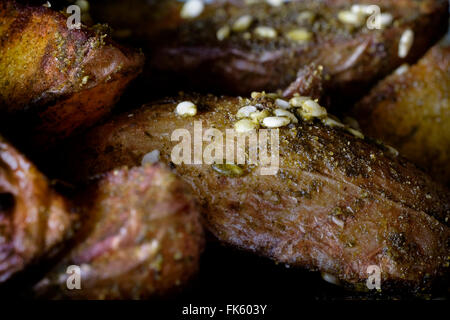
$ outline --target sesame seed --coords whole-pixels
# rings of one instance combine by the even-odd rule
[[[143,159],[142,157],[141,165],[149,164],[153,164],[159,161],[160,157],[160,151],[158,150],[154,150],[144,155]]]
[[[312,33],[307,30],[303,28],[298,28],[300,29],[295,29],[288,32],[286,35],[287,38],[293,41],[302,42],[306,42],[312,39]]]
[[[302,11],[297,17],[297,22],[300,23],[312,23],[315,18],[315,14],[313,12],[307,11]]]
[[[351,8],[351,12],[360,15],[360,14],[365,15],[370,15],[371,13],[371,5],[357,4],[353,4]]]
[[[227,38],[230,34],[230,27],[227,25],[226,25],[222,27],[217,31],[216,36],[219,41],[222,41]]]
[[[286,117],[267,117],[263,119],[263,125],[268,128],[277,128],[285,126],[289,124],[290,123],[290,119]]]
[[[232,177],[236,177],[241,176],[244,174],[244,170],[242,168],[235,164],[213,164],[212,167],[213,170],[223,175]]]
[[[249,28],[253,21],[253,17],[250,15],[244,15],[240,17],[233,23],[232,30],[235,32],[241,32],[245,31]]]
[[[282,5],[284,0],[266,0],[266,2],[272,6],[277,7],[281,5]]]
[[[344,221],[341,220],[333,216],[332,219],[333,222],[341,228],[344,228]]]
[[[387,145],[385,145],[386,149],[387,149],[389,154],[394,157],[397,157],[399,154],[398,150],[397,150],[391,146]]]
[[[319,117],[319,118],[327,116],[327,112],[325,108],[321,107],[316,101],[312,100],[306,100],[303,104],[301,109],[298,109],[298,111],[303,118]]]
[[[277,106],[282,109],[289,109],[290,107],[290,106],[289,102],[285,101],[286,100],[280,99],[279,98],[275,100],[275,102],[276,106]]]
[[[408,54],[413,44],[414,40],[414,32],[410,29],[408,29],[403,32],[399,42],[398,52],[398,56],[401,58],[405,58]]]
[[[393,18],[392,14],[388,13],[381,13],[379,17],[380,20],[379,20],[381,28],[384,28],[392,24]]]
[[[352,128],[347,128],[346,130],[350,133],[354,135],[356,137],[362,139],[364,139],[364,135],[359,131]]]
[[[265,38],[272,39],[277,37],[277,33],[276,30],[270,27],[264,26],[260,26],[256,28],[255,29],[254,31],[256,35],[262,38]]]
[[[197,108],[195,104],[189,101],[186,101],[179,103],[176,108],[175,112],[179,115],[183,117],[191,116],[195,116],[197,113]]]
[[[294,114],[284,109],[275,109],[274,111],[274,115],[278,117],[286,117],[290,119],[292,123],[298,123],[298,120]]]
[[[255,130],[258,128],[258,124],[249,119],[242,119],[235,123],[234,126],[235,131],[239,133],[249,132],[250,131]]]
[[[250,114],[250,118],[251,118],[253,122],[258,123],[260,123],[265,118],[270,116],[270,112],[266,109],[265,110],[254,112]]]
[[[256,107],[254,106],[248,105],[250,106],[245,106],[239,109],[236,115],[236,116],[238,119],[245,118],[249,117],[250,115],[251,114],[257,111]]]
[[[409,67],[409,65],[407,64],[403,64],[395,70],[395,74],[400,75],[401,75],[408,71]]]
[[[345,125],[340,122],[329,117],[326,118],[321,121],[326,125],[332,127],[345,127]]]
[[[301,96],[297,97],[294,97],[290,99],[289,104],[294,107],[302,107],[303,103],[306,101],[311,100],[311,98],[310,97],[306,97]]]
[[[186,19],[192,19],[196,18],[201,15],[204,9],[204,3],[200,0],[188,0],[183,6],[180,14],[181,18]]]
[[[361,26],[364,22],[364,17],[351,11],[340,11],[338,14],[338,18],[342,23],[346,24],[350,24],[356,26]]]

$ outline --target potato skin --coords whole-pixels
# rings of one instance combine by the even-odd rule
[[[76,132],[90,126],[109,112],[131,80],[137,76],[143,66],[143,55],[137,52],[120,46],[111,41],[110,36],[99,28],[88,28],[84,26],[79,29],[68,30],[66,15],[42,6],[37,7],[18,4],[14,1],[8,0],[0,2],[0,123],[14,132],[26,131],[31,134],[26,138],[43,146],[47,146]],[[16,128],[20,123],[20,131]]]
[[[38,171],[36,167],[0,136],[0,284],[8,280],[14,275],[31,264],[39,261],[48,255],[64,240],[70,236],[75,216],[69,212],[70,208],[68,202],[53,191],[49,186],[47,179]]]
[[[276,176],[261,176],[258,168],[246,167],[244,176],[228,177],[215,172],[210,165],[174,165],[179,176],[191,186],[200,201],[205,225],[216,237],[225,243],[268,257],[279,262],[331,273],[351,286],[364,288],[368,265],[379,265],[383,273],[383,290],[390,288],[398,291],[404,287],[413,290],[427,287],[437,277],[448,272],[450,199],[448,190],[436,183],[403,158],[393,158],[388,151],[373,143],[359,139],[341,129],[330,128],[319,122],[301,122],[280,130],[280,169]],[[169,140],[174,129],[185,128],[192,133],[194,121],[202,121],[204,129],[212,127],[222,130],[233,127],[236,111],[244,105],[259,105],[269,109],[274,108],[274,101],[266,96],[255,100],[207,96],[182,96],[150,104],[126,114],[114,118],[67,145],[61,152],[65,159],[77,159],[62,167],[74,178],[82,179],[122,165],[137,165],[146,153],[156,149],[161,151],[161,162],[170,163],[172,148],[180,142]],[[182,118],[174,114],[177,103],[186,100],[192,101],[199,107],[196,117]],[[343,222],[342,228],[334,222],[335,217]]]
[[[183,285],[197,272],[200,254],[203,248],[203,233],[200,221],[200,214],[188,188],[169,170],[159,165],[141,167],[121,168],[108,173],[86,191],[78,200],[84,212],[83,226],[73,241],[75,245],[45,278],[38,283],[34,289],[37,296],[41,298],[65,299],[140,299],[163,296],[175,291]],[[81,266],[81,290],[68,290],[66,283],[68,276],[66,270],[71,265]]]
[[[365,27],[354,28],[339,22],[337,15],[342,10],[349,10],[354,1],[345,0],[301,1],[290,1],[278,7],[271,6],[263,1],[250,6],[243,0],[222,1],[214,0],[207,3],[203,12],[198,18],[190,20],[180,19],[181,2],[171,1],[133,1],[133,6],[140,8],[139,13],[124,9],[132,4],[121,1],[101,1],[95,11],[99,20],[109,22],[118,29],[131,31],[131,38],[148,49],[148,67],[145,72],[149,79],[153,77],[155,86],[161,85],[162,79],[166,79],[170,90],[177,84],[183,89],[189,88],[222,94],[245,95],[253,91],[272,91],[284,88],[296,79],[297,70],[311,63],[321,65],[330,77],[328,94],[332,95],[334,105],[348,106],[348,100],[354,101],[377,81],[387,75],[403,62],[414,62],[446,32],[448,20],[448,0],[427,0],[423,1],[407,0],[398,1],[384,0],[358,1],[357,3],[379,4],[383,12],[392,13],[396,22],[383,30],[369,30]],[[248,31],[251,35],[249,39],[243,36],[244,32],[232,32],[226,39],[218,41],[216,34],[221,27],[233,24],[240,16],[249,14],[255,18]],[[409,28],[415,32],[415,41],[406,59],[398,58],[398,43],[403,32]],[[300,26],[314,33],[313,39],[307,44],[287,40],[286,34]],[[274,27],[279,35],[273,39],[260,39],[254,35],[253,29],[260,25]],[[297,22],[298,13],[308,11],[316,13],[316,19],[312,22]],[[142,12],[152,15],[153,19],[148,19]],[[127,17],[128,12],[134,16]]]
[[[394,73],[381,82],[364,98],[355,106],[354,113],[363,131],[369,135],[384,141],[396,148],[403,155],[430,173],[433,178],[448,185],[450,181],[450,100],[449,96],[450,88],[450,46],[436,45],[417,63],[401,74]]]

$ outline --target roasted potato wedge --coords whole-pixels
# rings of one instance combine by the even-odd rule
[[[399,150],[401,154],[427,171],[437,180],[447,184],[450,182],[450,45],[436,45],[416,64],[410,67],[403,67],[382,81],[363,99],[355,106],[354,113],[363,131],[372,136],[387,142]]]
[[[392,153],[390,148],[368,141],[359,133],[327,118],[308,121],[300,119],[279,130],[279,169],[276,175],[261,175],[262,164],[218,167],[210,164],[174,164],[171,155],[179,141],[170,141],[175,129],[187,129],[193,138],[195,121],[201,121],[204,129],[214,128],[222,132],[235,126],[237,110],[246,105],[257,106],[261,112],[271,112],[276,108],[273,95],[254,94],[252,99],[205,96],[182,96],[146,105],[129,113],[121,115],[68,143],[60,152],[62,157],[55,157],[66,174],[74,180],[81,180],[120,166],[139,164],[147,153],[159,149],[161,161],[172,165],[179,176],[191,186],[202,205],[205,225],[216,237],[225,243],[268,257],[278,262],[333,274],[353,288],[365,288],[368,265],[378,265],[382,271],[382,290],[406,288],[413,290],[426,288],[435,279],[448,271],[450,198],[449,190],[436,183],[410,163]],[[197,114],[192,117],[179,117],[174,111],[181,101],[189,101],[197,105]],[[203,150],[211,143],[203,141]]]
[[[121,168],[109,173],[83,193],[80,200],[84,213],[83,226],[74,239],[75,245],[48,275],[35,286],[34,291],[38,297],[58,299],[66,298],[77,299],[140,299],[166,295],[183,285],[196,273],[203,244],[203,234],[200,222],[200,214],[188,188],[170,171],[160,166],[146,166],[129,169]],[[78,266],[80,270],[80,290],[68,287],[71,274],[67,272],[69,266]]]
[[[47,179],[38,171],[36,167],[0,136],[0,285],[25,268],[47,256],[71,234],[75,216],[70,214],[70,207],[67,201],[50,188]]]
[[[392,22],[379,30],[369,30],[366,23],[370,15],[357,18],[357,25],[351,23],[342,12],[348,12],[355,2],[347,0],[299,1],[285,2],[279,6],[272,6],[262,0],[249,5],[247,1],[208,1],[198,16],[187,17],[182,3],[175,1],[136,1],[128,2],[107,0],[93,3],[93,11],[98,20],[110,23],[123,34],[128,34],[135,42],[147,48],[148,58],[147,76],[154,79],[154,86],[162,86],[164,78],[170,90],[182,88],[237,95],[263,90],[273,91],[284,88],[295,79],[297,71],[302,67],[311,63],[322,65],[329,76],[328,94],[333,96],[333,104],[348,106],[348,102],[367,92],[371,85],[391,72],[402,63],[415,61],[447,31],[448,0],[404,1],[379,0],[357,1],[358,4],[378,5],[383,13],[392,15]],[[399,57],[399,42],[404,32],[409,29],[413,31],[414,39],[406,57]],[[139,10],[125,10],[129,6],[139,7]]]
[[[15,1],[7,0],[0,3],[0,121],[4,133],[7,127],[14,133],[10,135],[16,137],[18,133],[26,135],[26,139],[43,146],[47,146],[91,125],[108,113],[131,80],[137,76],[143,66],[143,54],[120,46],[111,41],[110,36],[101,27],[89,28],[83,26],[79,29],[68,29],[68,16],[43,6],[38,7],[19,4]]]

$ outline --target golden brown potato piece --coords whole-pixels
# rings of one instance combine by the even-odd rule
[[[404,286],[414,289],[425,287],[437,277],[448,271],[450,198],[449,192],[402,158],[396,158],[388,149],[357,137],[358,133],[347,128],[331,127],[318,120],[306,121],[298,118],[299,124],[291,124],[280,129],[280,168],[276,175],[260,175],[260,162],[255,166],[213,166],[209,164],[172,164],[179,176],[191,185],[202,206],[205,225],[221,241],[293,266],[300,266],[333,274],[348,284],[365,288],[368,265],[378,265],[382,271],[382,289],[388,289],[394,283],[393,289],[398,290]],[[270,112],[275,108],[272,96],[260,94],[251,99],[235,98],[220,98],[212,96],[183,96],[154,103],[115,118],[104,124],[91,130],[61,151],[65,159],[73,160],[63,169],[74,178],[82,179],[122,165],[135,165],[141,162],[144,155],[153,150],[160,150],[162,162],[172,162],[171,153],[179,141],[171,141],[171,136],[175,129],[187,129],[193,138],[194,121],[202,121],[204,130],[214,127],[224,133],[226,128],[232,128],[236,122],[236,112],[243,106],[252,105]],[[174,112],[177,104],[184,100],[191,101],[198,106],[198,113],[193,117],[179,117]],[[203,141],[203,150],[211,143]]]
[[[51,190],[45,177],[31,163],[0,136],[0,284],[11,278],[16,273],[23,270],[26,266],[41,259],[64,240],[71,233],[72,219],[68,212],[68,205],[64,199]]]
[[[9,125],[15,131],[31,131],[29,138],[43,145],[66,137],[75,131],[88,127],[108,113],[130,81],[140,72],[143,62],[143,54],[121,47],[110,40],[110,36],[100,28],[89,29],[84,26],[79,29],[68,30],[66,16],[43,6],[38,7],[26,6],[8,0],[0,2],[0,121],[3,126]]]
[[[198,269],[199,258],[203,245],[203,234],[199,219],[200,215],[189,191],[173,173],[159,166],[147,166],[130,169],[124,168],[110,172],[93,187],[85,192],[85,215],[82,228],[75,238],[75,246],[66,256],[35,288],[36,293],[42,298],[103,299],[139,299],[165,295],[187,282]],[[65,273],[72,264],[81,268],[81,290],[68,290],[67,283],[70,273]]]
[[[400,153],[430,173],[435,179],[450,184],[450,46],[436,45],[415,65],[403,72],[394,73],[381,82],[361,101],[357,105],[354,111],[362,129],[369,135],[384,141],[398,149]]]

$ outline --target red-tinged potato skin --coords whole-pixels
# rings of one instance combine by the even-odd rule
[[[34,290],[38,297],[56,299],[143,299],[159,297],[178,291],[197,272],[200,254],[203,248],[203,233],[200,221],[200,214],[188,188],[172,173],[167,169],[157,165],[153,166],[147,165],[143,167],[117,169],[107,174],[87,190],[79,200],[84,211],[83,226],[73,241],[75,245],[44,279],[37,284]],[[81,267],[81,290],[70,290],[67,286],[67,280],[70,275],[65,272],[71,264]]]
[[[446,32],[448,20],[448,0],[403,1],[379,0],[356,1],[359,4],[378,5],[383,13],[393,14],[394,22],[382,30],[369,30],[364,22],[360,28],[340,22],[338,16],[340,11],[349,10],[355,1],[345,0],[307,0],[286,2],[279,6],[272,6],[264,1],[251,5],[242,0],[224,1],[220,0],[208,1],[201,15],[193,19],[180,19],[180,11],[183,3],[178,1],[133,1],[133,4],[121,1],[102,1],[94,5],[94,12],[101,21],[108,22],[119,30],[128,30],[130,38],[147,47],[148,59],[145,75],[154,80],[155,86],[161,85],[164,79],[168,79],[166,85],[171,89],[177,84],[183,89],[189,88],[221,94],[246,95],[253,91],[272,91],[283,89],[296,79],[297,70],[311,63],[322,65],[329,76],[328,94],[332,96],[334,105],[348,108],[348,101],[354,101],[380,79],[386,76],[402,63],[416,61]],[[250,15],[255,19],[248,29],[240,32],[232,32],[223,40],[217,39],[217,31],[224,26],[231,26],[242,15]],[[416,37],[407,58],[403,59],[398,56],[399,39],[406,29],[412,29]],[[311,41],[301,42],[289,40],[286,34],[298,28],[303,28],[313,33]],[[259,26],[273,27],[277,32],[276,38],[264,39],[255,35],[254,29]],[[315,19],[298,21],[298,14],[307,11],[314,13]],[[139,7],[138,13],[134,10],[125,10],[129,6]],[[142,12],[152,15],[153,19],[148,19]]]
[[[222,242],[272,259],[278,262],[333,274],[350,287],[364,289],[369,265],[378,265],[382,271],[382,289],[398,291],[426,289],[435,280],[448,273],[450,196],[447,189],[432,181],[429,177],[403,158],[392,155],[389,150],[366,139],[359,139],[341,128],[332,128],[317,120],[305,121],[300,119],[298,123],[280,129],[280,168],[276,175],[260,176],[259,167],[243,166],[244,175],[234,177],[220,174],[207,164],[172,164],[179,176],[192,187],[202,206],[204,225]],[[145,154],[155,149],[161,151],[161,162],[170,163],[172,150],[180,141],[171,141],[171,134],[178,128],[188,129],[193,138],[194,121],[202,121],[204,130],[213,127],[223,132],[234,125],[238,108],[248,105],[256,105],[271,110],[276,107],[272,99],[264,95],[251,99],[193,95],[171,98],[150,104],[116,117],[69,143],[60,151],[63,156],[59,162],[66,173],[74,179],[84,179],[122,165],[137,165]],[[180,101],[191,101],[197,105],[198,113],[193,117],[179,117],[174,111]],[[210,143],[204,142],[203,149]]]
[[[394,73],[382,81],[364,98],[357,104],[353,111],[363,131],[369,135],[384,141],[397,149],[400,153],[425,170],[436,180],[449,185],[450,181],[450,74],[450,45],[438,44],[431,49],[420,61],[401,74]]]
[[[0,121],[4,127],[9,127],[13,134],[25,131],[30,133],[27,139],[46,147],[90,126],[106,115],[117,101],[126,87],[140,73],[143,63],[143,55],[133,50],[121,46],[111,41],[110,35],[100,27],[74,29],[70,30],[67,26],[68,16],[43,6],[36,7],[18,4],[18,2],[8,0],[0,2]]]
[[[73,226],[74,216],[70,214],[69,203],[50,188],[47,179],[38,171],[36,167],[0,136],[0,285],[28,266],[43,259],[55,248],[70,236]]]

